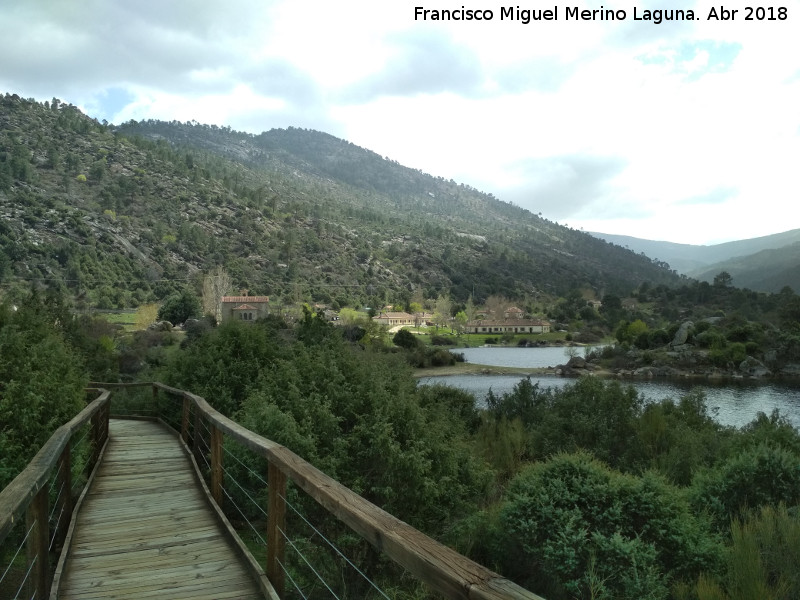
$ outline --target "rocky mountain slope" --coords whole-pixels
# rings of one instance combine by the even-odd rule
[[[463,303],[473,291],[478,302],[495,293],[532,302],[577,288],[625,294],[644,281],[671,284],[678,281],[676,274],[643,256],[557,224],[467,186],[410,169],[325,133],[297,129],[273,130],[257,136],[195,123],[131,122],[116,127],[101,124],[61,101],[40,103],[7,94],[0,99],[0,284],[12,296],[33,284],[62,286],[87,306],[120,307],[163,298],[174,289],[198,283],[199,275],[217,265],[226,266],[236,286],[283,301],[318,301],[342,305],[409,301],[414,294],[430,298],[444,293]]]

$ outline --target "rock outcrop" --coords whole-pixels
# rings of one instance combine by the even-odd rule
[[[752,377],[761,377],[770,376],[771,374],[770,370],[760,361],[748,355],[738,366],[739,371]]]
[[[679,328],[669,346],[676,347],[683,346],[687,343],[689,331],[693,325],[693,321],[685,321]]]

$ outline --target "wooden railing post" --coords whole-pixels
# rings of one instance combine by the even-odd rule
[[[184,394],[183,398],[182,413],[181,438],[184,443],[188,445],[189,430],[190,412],[190,400],[188,396]]]
[[[111,405],[109,401],[104,408],[103,415],[104,413],[104,444],[109,438],[110,419],[111,409]]]
[[[210,442],[211,468],[211,494],[218,506],[222,507],[222,496],[223,474],[222,466],[223,436],[222,431],[213,424],[210,427],[211,438]]]
[[[34,497],[26,512],[26,524],[28,529],[32,529],[27,542],[27,555],[28,563],[33,565],[29,580],[28,597],[42,600],[48,596],[49,578],[49,527],[48,504],[48,488],[45,484]]]
[[[73,507],[71,463],[71,441],[68,440],[61,454],[59,461],[59,467],[58,484],[61,491],[59,504],[56,508],[60,514],[56,536],[59,545],[63,543],[69,527]]]
[[[152,392],[153,404],[155,413],[160,420],[162,417],[160,410],[159,403],[159,389],[154,383],[152,386]]]
[[[91,472],[97,464],[102,446],[102,432],[103,428],[101,422],[101,415],[99,409],[91,418],[91,455],[89,472]]]
[[[285,576],[282,566],[285,562],[285,539],[283,533],[286,527],[286,493],[287,479],[285,474],[276,466],[271,461],[268,466],[268,492],[267,557],[266,574],[279,597],[284,599],[285,585]]]
[[[201,417],[201,413],[198,407],[195,407],[194,420],[194,430],[192,440],[192,450],[196,461],[200,464],[200,455],[202,448],[201,444],[202,436],[201,430],[202,424]]]

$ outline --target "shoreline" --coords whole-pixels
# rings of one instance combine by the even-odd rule
[[[725,384],[734,382],[765,383],[795,383],[800,382],[800,377],[755,377],[743,375],[725,375],[718,373],[693,373],[687,372],[677,373],[670,376],[649,376],[645,374],[617,373],[604,369],[586,370],[570,375],[557,374],[554,367],[543,367],[539,368],[498,366],[464,362],[444,367],[432,367],[413,370],[412,375],[416,380],[428,377],[443,377],[465,375],[484,375],[488,376],[505,375],[511,375],[539,377],[551,377],[563,379],[577,379],[583,375],[623,381],[687,381],[706,382],[710,384]]]
[[[413,370],[413,377],[418,378],[437,376],[472,375],[535,375],[537,376],[548,375],[556,376],[552,368],[510,367],[495,366],[464,362],[453,365],[442,367],[431,367]]]

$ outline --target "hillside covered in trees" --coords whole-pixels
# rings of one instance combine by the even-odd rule
[[[444,293],[463,303],[472,292],[478,303],[495,293],[534,304],[539,298],[561,296],[574,287],[625,295],[645,279],[654,284],[674,284],[679,278],[659,263],[563,226],[467,186],[422,173],[324,133],[299,129],[273,130],[256,136],[198,123],[131,122],[116,126],[99,123],[57,99],[41,103],[6,94],[0,103],[0,285],[18,296],[34,282],[59,285],[86,307],[121,308],[162,299],[189,280],[222,264],[231,273],[235,286],[285,302],[310,301],[346,306],[407,303],[414,292],[430,299]]]

